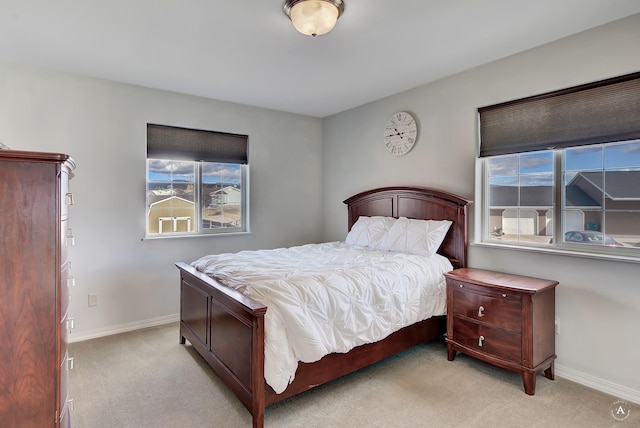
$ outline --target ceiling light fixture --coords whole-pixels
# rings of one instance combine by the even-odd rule
[[[303,34],[315,37],[327,33],[333,29],[338,19],[342,14],[344,10],[344,1],[340,0],[286,0],[283,5],[284,12],[291,20],[296,30]]]

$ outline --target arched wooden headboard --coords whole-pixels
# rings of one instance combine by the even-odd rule
[[[385,187],[362,192],[347,199],[343,202],[348,205],[348,225],[349,231],[360,216],[374,216],[405,217],[415,219],[449,220],[453,222],[440,248],[438,253],[450,259],[454,268],[466,267],[468,238],[467,227],[467,207],[472,201],[463,198],[453,194],[428,188],[414,187]]]

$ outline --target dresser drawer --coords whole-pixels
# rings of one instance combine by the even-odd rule
[[[502,293],[489,290],[478,290],[468,284],[455,284],[453,290],[453,298],[452,307],[453,313],[477,320],[500,328],[517,332],[521,331],[521,321],[522,317],[521,302],[521,296],[517,294]]]
[[[66,263],[68,259],[68,245],[66,237],[69,224],[69,220],[63,220],[60,224],[60,229],[59,233],[60,233],[59,239],[60,253],[60,264],[62,265]]]
[[[521,334],[516,332],[507,331],[470,320],[465,319],[454,315],[453,322],[454,335],[453,340],[458,343],[468,348],[509,361],[520,364],[521,360]]]
[[[60,197],[61,219],[66,219],[68,215],[68,207],[74,204],[73,199],[73,194],[69,190],[69,175],[66,171],[62,170],[60,180]]]
[[[73,328],[75,328],[75,320],[69,316],[68,311],[64,315],[59,327],[60,329],[60,347],[59,362],[64,361],[68,350],[69,336]]]
[[[73,279],[69,277],[69,264],[67,263],[62,266],[61,271],[60,277],[59,292],[60,297],[59,301],[60,307],[60,312],[59,314],[61,323],[67,316],[69,308],[69,304],[71,299],[70,289]]]
[[[69,371],[72,367],[72,361],[66,352],[65,357],[62,361],[60,368],[60,393],[59,414],[62,415],[64,414],[64,408],[67,403],[69,396],[69,378],[70,374]]]

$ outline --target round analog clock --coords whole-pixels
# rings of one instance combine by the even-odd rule
[[[417,124],[414,118],[410,113],[402,111],[392,115],[385,128],[384,141],[386,147],[391,154],[397,156],[403,156],[411,150],[417,139],[418,129]]]

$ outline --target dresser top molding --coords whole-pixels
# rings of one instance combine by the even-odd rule
[[[537,278],[525,276],[473,268],[462,268],[446,273],[445,276],[449,278],[461,281],[466,281],[480,285],[484,285],[496,289],[501,289],[519,292],[529,294],[535,294],[558,285],[558,281]]]
[[[75,169],[75,161],[67,154],[30,151],[10,150],[0,150],[0,159],[11,160],[26,162],[50,162],[65,163],[69,164],[69,168]]]

